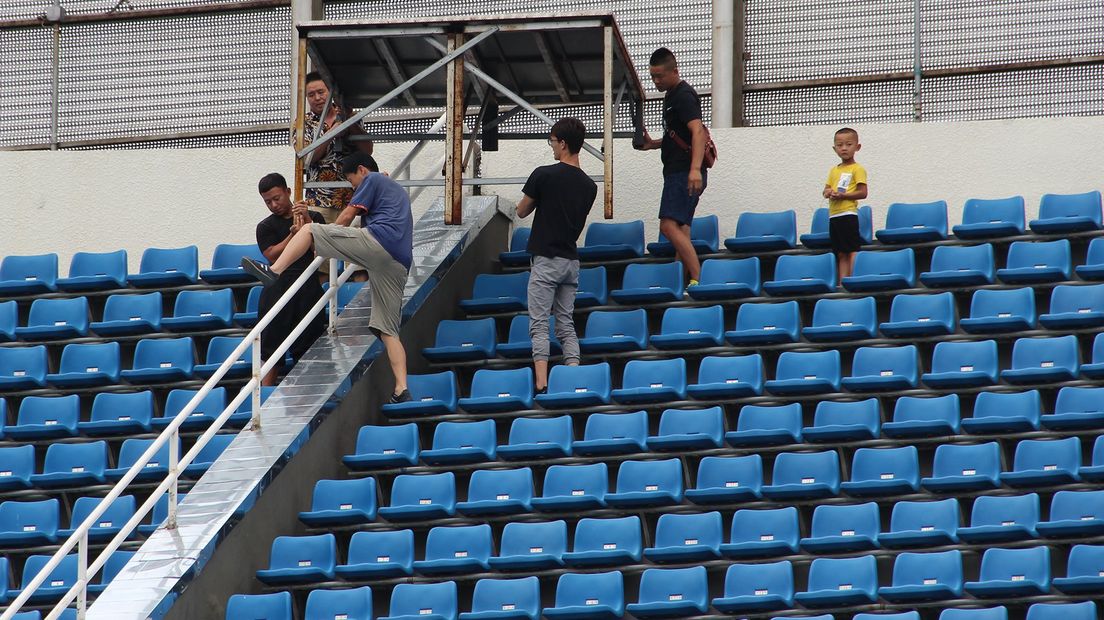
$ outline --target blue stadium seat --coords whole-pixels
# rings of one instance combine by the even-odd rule
[[[830,451],[801,453],[783,452],[777,456],[774,463],[772,484],[763,486],[761,490],[765,497],[775,500],[798,499],[812,499],[837,495],[840,489],[840,468],[837,451]]]
[[[179,293],[176,298],[173,316],[163,318],[161,322],[164,329],[171,331],[187,331],[225,329],[232,326],[233,312],[233,294],[230,288],[214,290],[186,290]]]
[[[607,271],[605,266],[598,266],[589,268],[580,269],[575,299],[575,308],[581,308],[606,305],[608,301]]]
[[[1051,581],[1055,589],[1067,595],[1088,594],[1098,594],[1104,591],[1104,546],[1078,544],[1071,547],[1068,557],[1066,577],[1055,578]],[[1087,618],[1095,618],[1093,614]]]
[[[984,199],[970,198],[965,201],[962,218],[962,224],[953,226],[952,230],[956,236],[962,239],[973,239],[1022,235],[1025,230],[1025,209],[1023,196],[1013,196],[1008,198],[996,199]]]
[[[168,383],[189,379],[193,374],[195,362],[195,354],[193,341],[191,337],[144,339],[137,343],[134,354],[133,369],[123,369],[120,374],[123,379],[131,383]]]
[[[745,211],[739,214],[734,237],[729,238],[724,241],[726,248],[733,252],[750,253],[766,251],[793,249],[797,243],[796,222],[796,213],[792,210],[785,211],[764,213]]]
[[[724,613],[733,614],[783,610],[793,606],[795,589],[792,564],[788,561],[754,564],[732,564],[727,567],[725,578],[723,596],[712,600],[713,607]]]
[[[622,388],[611,390],[610,397],[616,402],[622,404],[651,403],[684,400],[686,396],[687,375],[685,358],[680,357],[656,360],[630,360],[625,366],[623,373]]]
[[[195,407],[182,424],[180,429],[205,429],[221,414],[226,407],[226,388],[218,387],[212,389]],[[155,428],[166,428],[176,416],[180,414],[191,400],[198,394],[199,390],[181,389],[173,389],[166,398],[161,417],[153,418],[151,422]]]
[[[272,594],[252,595],[234,595],[229,598],[226,609],[225,620],[239,620],[243,618],[249,618],[255,620],[293,620],[292,601],[290,592],[277,592]]]
[[[615,413],[611,414],[595,413],[588,416],[584,431],[584,439],[573,443],[573,451],[578,454],[589,455],[624,454],[645,451],[645,444],[648,433],[648,416],[644,410],[630,413]]]
[[[134,496],[130,495],[123,495],[115,499],[99,517],[87,533],[90,541],[103,542],[109,540],[121,531],[123,526],[134,516],[136,504]],[[102,502],[104,498],[92,497],[81,497],[76,499],[73,505],[70,522],[70,528],[58,530],[58,536],[63,539],[72,536],[75,532]]]
[[[241,266],[242,258],[247,257],[264,264],[269,263],[256,243],[247,243],[245,244],[219,244],[215,246],[210,269],[200,271],[200,278],[207,282],[216,284],[225,283],[248,282],[254,280],[253,276],[244,270]]]
[[[875,603],[878,597],[877,566],[875,557],[870,555],[851,558],[815,558],[810,566],[807,591],[795,593],[795,600],[806,608],[827,607],[840,607],[852,605]]]
[[[566,415],[548,418],[516,418],[511,425],[507,444],[497,446],[497,456],[504,459],[556,458],[570,456],[572,452],[573,429],[571,416]]]
[[[1104,425],[1104,394],[1104,388],[1096,387],[1063,387],[1058,392],[1053,414],[1048,414],[1041,416],[1041,421],[1044,427],[1052,430],[1098,428]],[[1082,366],[1082,375],[1088,374],[1083,371],[1085,366]],[[1096,340],[1104,342],[1099,336]]]
[[[687,288],[687,294],[692,298],[700,301],[734,299],[760,295],[761,290],[760,267],[759,257],[753,257],[738,259],[708,259],[702,262],[698,285]]]
[[[486,413],[528,409],[533,406],[534,387],[532,370],[528,368],[516,368],[505,370],[480,369],[476,371],[471,383],[471,396],[459,399],[458,404],[464,410],[471,413]]]
[[[756,353],[751,355],[735,356],[707,356],[700,361],[697,375],[698,383],[687,386],[687,392],[690,398],[699,399],[726,399],[757,395],[762,394],[763,380],[762,357]]]
[[[21,445],[23,446],[5,447],[0,448],[0,491],[8,491],[29,488],[31,484],[31,477],[34,473],[35,463],[35,448],[31,445]]]
[[[258,286],[253,286],[249,291],[246,302],[245,311],[234,313],[233,318],[236,324],[243,327],[253,327],[258,320],[259,301],[264,287]],[[93,324],[93,331],[95,331],[95,324]]]
[[[538,577],[531,576],[513,579],[481,579],[475,584],[472,596],[472,611],[459,614],[459,620],[538,620],[541,609],[540,583]]]
[[[783,405],[744,405],[738,415],[736,430],[725,433],[725,441],[735,447],[743,447],[769,445],[782,445],[801,442],[802,411],[800,403],[791,403]]]
[[[1036,530],[1044,537],[1096,536],[1104,532],[1104,491],[1090,490],[1088,491],[1057,491],[1052,498],[1048,521],[1040,521],[1036,526]]]
[[[674,261],[666,263],[634,263],[626,266],[622,281],[622,288],[611,291],[610,295],[616,303],[627,305],[681,301],[684,296],[684,270],[680,261]]]
[[[495,460],[497,434],[495,421],[490,419],[481,420],[456,422],[441,422],[435,426],[431,449],[421,451],[419,457],[425,463],[433,465],[474,463]]]
[[[601,573],[587,573],[583,574],[567,573],[560,576],[557,583],[554,607],[544,607],[542,614],[550,620],[619,620],[625,612],[624,589],[622,574],[616,571]]]
[[[457,620],[458,611],[456,582],[448,581],[439,583],[401,583],[395,586],[391,593],[389,615],[378,620]]]
[[[75,487],[86,486],[105,483],[104,473],[107,467],[108,451],[106,441],[68,444],[54,443],[47,448],[41,473],[29,476],[33,485],[42,488]]]
[[[880,323],[879,328],[884,335],[890,337],[909,337],[947,335],[955,331],[955,320],[956,314],[954,297],[949,291],[935,294],[895,295],[891,303],[889,321]]]
[[[922,382],[929,387],[939,389],[949,389],[985,386],[997,383],[998,359],[997,345],[994,340],[970,342],[938,342],[934,348],[932,356],[931,371],[921,376]]]
[[[336,566],[333,571],[344,580],[356,580],[377,579],[411,575],[413,571],[414,553],[415,545],[413,532],[407,529],[392,531],[379,530],[354,532],[350,540],[348,550],[348,563]]]
[[[911,247],[897,250],[883,251],[859,251],[855,257],[852,275],[842,278],[842,287],[851,292],[895,290],[916,287],[916,273],[915,256]]]
[[[964,582],[961,551],[956,550],[934,553],[902,553],[896,557],[893,568],[892,586],[878,588],[878,594],[882,599],[898,604],[961,598]]]
[[[886,216],[886,227],[874,233],[878,240],[887,244],[908,244],[944,240],[948,235],[947,205],[944,200],[927,203],[893,203],[889,205]]]
[[[743,456],[707,456],[699,461],[695,488],[685,490],[685,497],[693,503],[705,505],[720,504],[759,499],[763,477],[762,458],[757,453]]]
[[[506,342],[497,344],[495,351],[499,356],[507,358],[532,358],[532,342],[529,331],[529,314],[520,314],[512,317]],[[560,355],[562,351],[561,345],[556,335],[555,328],[555,316],[549,316],[549,342],[551,355]]]
[[[1001,481],[1009,486],[1018,487],[1043,487],[1052,485],[1073,483],[1080,480],[1078,471],[1081,465],[1081,440],[1077,437],[1069,437],[1062,439],[1021,440],[1016,447],[1012,471],[1001,473]]]
[[[197,364],[193,369],[196,376],[206,378],[212,376],[242,342],[243,337],[227,336],[213,336],[208,343],[205,364]],[[252,345],[249,345],[228,368],[223,377],[238,377],[250,375],[252,367]]]
[[[607,361],[595,364],[571,366],[557,365],[552,368],[548,378],[547,393],[536,395],[535,400],[543,408],[563,408],[582,407],[609,403],[611,392],[610,368]]]
[[[160,288],[196,284],[198,277],[198,250],[195,245],[169,249],[157,248],[149,248],[144,251],[141,258],[139,273],[128,275],[128,281],[132,286]]]
[[[1019,338],[1014,342],[1012,354],[1012,368],[1001,371],[1000,376],[1004,381],[1016,384],[1052,383],[1075,380],[1079,373],[1079,349],[1077,337],[1073,335],[1043,338]]]
[[[1091,620],[1098,617],[1096,604],[1092,601],[1084,601],[1082,602],[1058,603],[1034,603],[1028,610],[1025,620]]]
[[[851,469],[851,481],[841,482],[841,489],[848,495],[861,497],[870,496],[882,496],[914,493],[919,491],[920,474],[918,453],[915,446],[907,446],[883,448],[861,448],[855,451]]]
[[[719,246],[719,230],[718,219],[716,215],[706,215],[693,218],[690,227],[690,240],[697,254],[706,254],[717,253]],[[654,256],[669,257],[675,256],[674,247],[661,231],[657,242],[647,243],[647,252]]]
[[[604,222],[595,222],[588,225],[584,239],[584,244],[578,248],[579,260],[588,262],[596,261],[630,259],[643,257],[645,248],[644,233],[644,223],[638,220],[620,223]]]
[[[367,477],[344,480],[319,480],[314,487],[310,511],[299,512],[299,519],[310,527],[321,527],[367,523],[375,520],[377,508],[377,486],[374,478]]]
[[[421,475],[405,474],[394,477],[391,493],[391,502],[389,506],[379,508],[378,515],[390,521],[443,518],[454,514],[456,503],[455,475],[447,471],[442,473]]]
[[[633,310],[621,311],[594,311],[587,316],[585,334],[579,341],[580,348],[583,353],[598,353],[642,350],[647,348],[648,337],[647,314],[643,308]]]
[[[836,258],[830,253],[812,255],[783,255],[778,258],[775,267],[773,280],[764,282],[761,287],[769,295],[802,295],[834,292],[837,286]]]
[[[880,421],[880,408],[877,399],[871,398],[861,401],[820,401],[815,409],[813,426],[804,427],[801,434],[804,440],[813,442],[834,441],[845,441],[874,439],[878,437]]]
[[[92,331],[101,336],[119,336],[151,333],[160,331],[162,318],[162,296],[160,291],[142,294],[110,295],[105,303],[102,321],[91,323],[90,327]]]
[[[940,246],[935,248],[931,256],[930,270],[920,274],[919,279],[925,285],[931,288],[949,288],[993,284],[995,277],[995,262],[993,246],[989,243],[972,246]]]
[[[215,462],[230,445],[233,441],[236,435],[232,434],[219,434],[212,437],[210,441],[201,448],[194,459],[184,470],[183,474],[185,478],[194,479],[200,478]]]
[[[88,585],[88,592],[91,594],[101,594],[106,588],[122,570],[137,552],[131,551],[114,551],[105,562],[101,572],[99,583],[93,583]],[[74,608],[73,611],[73,619],[75,620],[76,616]],[[64,614],[62,614],[61,618],[64,618]]]
[[[1097,482],[1104,481],[1104,436],[1098,436],[1095,441],[1090,465],[1082,466],[1078,472],[1083,480]]]
[[[733,558],[767,557],[797,553],[800,529],[797,509],[793,505],[774,509],[742,509],[735,512],[732,518],[729,543],[721,545],[722,555]]]
[[[101,253],[76,252],[71,259],[68,278],[57,278],[56,283],[57,288],[65,291],[107,290],[127,287],[127,254],[125,250]]]
[[[564,562],[571,566],[599,566],[635,563],[640,562],[642,555],[641,517],[633,515],[619,518],[584,518],[579,520],[575,529],[573,550],[563,555]]]
[[[934,457],[931,477],[926,477],[921,480],[921,485],[929,491],[943,493],[953,491],[993,489],[998,487],[1001,468],[1000,449],[996,442],[966,445],[942,444],[936,448]]]
[[[556,568],[563,566],[563,556],[567,551],[568,534],[566,522],[562,520],[547,522],[512,522],[505,525],[502,533],[498,556],[489,558],[488,562],[493,570],[538,570]]]
[[[919,379],[919,371],[918,352],[915,345],[910,344],[896,347],[861,347],[855,352],[852,363],[852,376],[841,379],[842,386],[848,390],[858,392],[904,390],[916,387]]]
[[[388,416],[423,415],[434,415],[451,413],[455,412],[458,402],[458,397],[455,374],[451,369],[443,372],[408,376],[408,388],[411,392],[412,400],[402,403],[386,403],[381,406],[381,411]]]
[[[53,498],[36,501],[18,501],[12,500],[0,502],[0,547],[23,547],[47,545],[56,543],[60,520],[60,505],[58,500]],[[0,576],[4,580],[2,588],[6,590],[7,582],[7,574]]]
[[[803,337],[813,342],[836,342],[875,338],[877,325],[877,310],[875,301],[871,296],[853,299],[818,299],[814,307],[812,325],[801,329]],[[741,309],[751,304],[744,304]]]
[[[414,569],[417,574],[429,575],[484,572],[489,569],[488,561],[493,545],[491,529],[487,524],[449,527],[445,526],[433,527],[428,533],[425,546],[425,559],[414,561]]]
[[[608,471],[605,462],[577,465],[555,465],[548,467],[545,473],[542,496],[532,498],[531,503],[536,511],[574,511],[605,507],[608,490]]]
[[[467,501],[457,503],[457,511],[467,516],[474,516],[532,512],[531,501],[534,493],[532,470],[527,467],[516,469],[488,470],[475,470],[470,478],[467,496]]]
[[[1008,620],[1008,616],[1007,609],[1002,606],[987,608],[949,608],[942,610],[939,616],[939,620]]]
[[[9,255],[0,260],[0,295],[9,296],[30,295],[55,291],[58,272],[58,258],[55,253],[41,255],[23,256]]]
[[[1052,291],[1050,301],[1049,312],[1040,316],[1039,321],[1045,328],[1053,330],[1064,330],[1097,327],[1104,324],[1104,284],[1078,286],[1058,285]]]
[[[371,588],[367,586],[358,588],[339,590],[331,590],[319,589],[310,591],[307,597],[303,620],[368,620],[373,620],[373,605]]]
[[[1081,365],[1080,370],[1082,375],[1087,378],[1096,379],[1104,378],[1104,335],[1098,333],[1094,338],[1091,356],[1091,363]]]
[[[641,461],[623,461],[619,466],[616,481],[616,492],[608,492],[604,498],[607,504],[620,508],[669,505],[681,503],[684,491],[682,461],[677,458],[663,460]]]
[[[816,507],[813,512],[809,537],[803,538],[798,542],[803,549],[814,554],[857,551],[879,548],[877,538],[880,527],[878,505],[873,502],[853,505],[821,505]]]
[[[1035,330],[1036,324],[1035,296],[1033,288],[1026,288],[995,290],[977,290],[971,297],[970,316],[959,321],[963,331],[975,334],[1002,333]]]
[[[48,370],[47,361],[47,348],[42,345],[27,347],[12,347],[0,349],[0,390],[20,390],[46,386],[46,378]]]
[[[825,351],[809,352],[784,351],[779,357],[774,380],[767,380],[764,385],[767,392],[776,395],[796,395],[838,392],[840,388],[841,365],[839,351],[835,349]]]
[[[1048,547],[1041,547],[1010,549],[987,548],[982,556],[978,581],[965,583],[965,588],[968,593],[979,598],[1004,598],[1048,594],[1050,587],[1050,551]]]
[[[123,441],[115,467],[106,469],[104,475],[110,482],[117,482],[134,466],[142,455],[150,448],[154,441],[153,439],[146,439],[130,438]],[[135,480],[159,481],[168,474],[169,458],[169,445],[167,441],[159,448],[137,476]],[[179,450],[179,439],[177,445]]]
[[[527,290],[529,278],[529,272],[525,271],[512,274],[478,274],[475,279],[471,299],[460,300],[460,306],[465,312],[472,313],[512,311],[527,310]]]
[[[723,309],[720,305],[699,308],[686,308],[674,307],[666,309],[663,314],[660,333],[650,336],[650,343],[658,349],[683,349],[718,346],[723,343],[724,325]]]
[[[1075,266],[1075,273],[1083,280],[1099,280],[1104,279],[1104,238],[1093,238],[1087,247],[1085,264]]]
[[[798,342],[801,329],[800,311],[796,300],[778,303],[744,303],[739,305],[734,329],[724,332],[725,339],[730,343],[738,346]]]
[[[31,604],[48,602],[58,600],[77,583],[78,561],[78,553],[73,553],[64,557],[61,561],[49,574],[46,579],[30,596],[26,601]],[[43,570],[53,557],[49,555],[32,555],[24,562],[22,581],[22,589],[26,589],[37,574]],[[9,591],[9,595],[14,599],[22,590]]]
[[[1089,230],[1097,230],[1102,229],[1101,194],[1098,190],[1079,194],[1045,194],[1041,199],[1039,209],[1039,218],[1028,223],[1033,232],[1041,234],[1057,234]]]
[[[15,330],[18,326],[18,303],[14,300],[0,302],[0,342],[7,342],[15,340]]]
[[[830,249],[829,224],[829,212],[827,207],[822,207],[815,210],[812,219],[810,233],[802,234],[799,239],[802,245],[812,249]],[[861,205],[858,210],[860,239],[865,246],[873,243],[872,217],[871,208],[867,205]]]
[[[527,266],[531,263],[532,256],[527,249],[529,240],[531,236],[532,228],[528,227],[516,227],[512,233],[508,251],[499,253],[499,262],[506,266]]]
[[[879,543],[888,548],[950,545],[958,542],[957,532],[959,525],[959,509],[958,502],[954,497],[935,501],[898,501],[894,503],[891,515],[889,532],[884,532],[879,535]]]
[[[709,608],[710,603],[706,568],[702,566],[665,569],[649,568],[643,572],[640,583],[638,602],[628,604],[625,609],[636,618],[659,618],[696,616],[705,613]]]
[[[364,425],[357,434],[356,453],[342,457],[343,463],[351,469],[358,470],[377,468],[415,465],[418,461],[420,448],[418,426],[414,423],[402,425]]]
[[[1038,430],[1041,413],[1041,399],[1038,390],[1031,390],[1026,392],[1015,393],[1005,392],[982,392],[978,394],[974,405],[973,416],[962,420],[962,428],[967,432],[975,434],[996,433],[1025,432]]]
[[[657,435],[648,437],[647,444],[654,451],[719,448],[724,446],[724,413],[721,405],[704,409],[667,409],[661,414]]]
[[[1003,283],[1042,283],[1063,281],[1071,279],[1071,249],[1068,239],[1043,242],[1016,241],[1010,245],[1005,268],[997,270],[997,276]]]
[[[1026,495],[1002,496],[981,496],[975,499],[972,508],[970,526],[958,528],[958,536],[964,541],[977,544],[985,544],[1032,539],[1038,537],[1035,527],[1040,519],[1040,506],[1038,494],[1031,493]]]
[[[15,425],[4,425],[3,432],[6,437],[21,441],[49,440],[73,436],[77,435],[77,427],[80,417],[80,397],[74,393],[67,396],[33,396],[24,398],[20,403]]]
[[[653,546],[644,550],[645,558],[657,563],[680,562],[715,559],[720,557],[719,547],[723,540],[723,527],[721,513],[715,512],[688,514],[663,514],[659,516]]]
[[[442,362],[483,359],[495,357],[496,335],[495,319],[489,318],[469,320],[443,320],[439,322],[436,331],[435,346],[422,349],[423,356],[428,360],[434,362]]]
[[[363,282],[347,282],[341,285],[336,296],[337,308],[339,315],[346,308],[359,293],[366,283]],[[329,287],[329,282],[323,283],[323,291],[327,291]]]
[[[15,328],[16,337],[21,340],[49,340],[74,338],[86,335],[89,327],[89,309],[87,297],[80,297],[55,299],[43,298],[36,299],[32,302],[26,326]]]

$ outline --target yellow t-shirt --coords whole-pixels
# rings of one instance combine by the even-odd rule
[[[858,162],[846,165],[840,164],[831,168],[826,183],[826,187],[846,192],[855,192],[858,185],[867,183],[867,172]],[[858,200],[845,200],[829,199],[829,217],[850,213],[858,213]]]

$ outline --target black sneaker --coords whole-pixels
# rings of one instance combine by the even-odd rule
[[[548,389],[546,385],[545,387],[538,389],[535,391],[535,395],[542,395],[547,394]]]
[[[393,394],[390,399],[390,404],[396,404],[413,401],[412,397],[408,389],[404,389],[401,393],[397,394]]]
[[[264,264],[248,257],[243,257],[241,261],[241,265],[244,270],[258,279],[263,286],[270,286],[276,282],[279,275],[272,271],[269,265]]]

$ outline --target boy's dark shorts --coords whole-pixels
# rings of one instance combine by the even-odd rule
[[[829,234],[832,252],[836,254],[846,254],[858,252],[862,244],[862,240],[859,233],[859,218],[856,213],[829,218]]]
[[[689,196],[688,185],[688,171],[664,173],[664,181],[659,212],[659,219],[671,219],[682,225],[691,225],[701,194],[694,196]],[[707,173],[703,171],[703,183],[702,192],[704,192],[707,184]]]

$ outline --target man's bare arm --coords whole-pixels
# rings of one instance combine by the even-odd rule
[[[334,223],[341,226],[348,226],[353,222],[360,211],[358,207],[351,205],[345,207],[339,215]]]
[[[523,198],[517,205],[516,210],[519,217],[524,218],[528,217],[536,208],[536,202],[530,197],[523,194]]]

